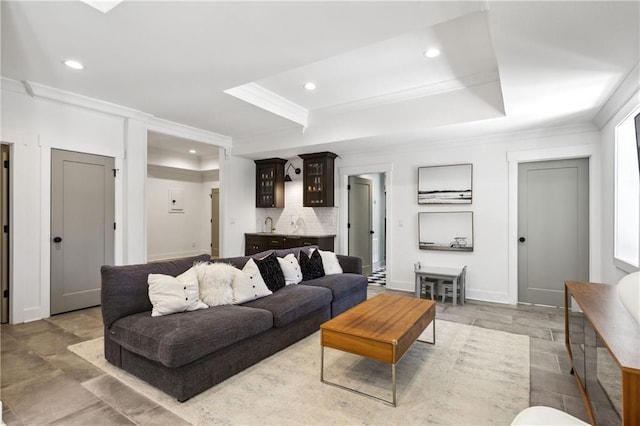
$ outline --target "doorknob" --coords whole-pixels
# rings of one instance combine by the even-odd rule
[[[521,242],[525,242],[526,240],[526,238],[524,237],[520,237],[519,240]]]
[[[53,238],[53,242],[58,243],[62,242],[62,238],[58,236],[58,237]]]

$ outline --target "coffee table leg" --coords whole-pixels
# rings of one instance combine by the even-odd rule
[[[320,378],[321,382],[324,382],[323,374],[324,372],[324,347],[325,346],[321,345],[321,367]]]
[[[392,365],[392,404],[395,408],[397,403],[396,392],[396,365],[394,362]]]
[[[436,341],[436,319],[434,318],[430,325],[432,325],[432,332],[433,336],[432,337],[432,341],[423,340],[419,340],[420,342],[430,344],[435,345]]]
[[[387,400],[358,390],[356,389],[350,388],[340,384],[324,380],[324,346],[321,345],[321,366],[320,379],[322,383],[326,384],[345,390],[361,395],[383,402],[394,407],[398,406],[397,405],[396,382],[396,365],[391,363],[392,371],[392,401]]]

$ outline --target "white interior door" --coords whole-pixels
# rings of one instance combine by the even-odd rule
[[[100,269],[102,265],[113,264],[114,254],[114,158],[52,149],[51,225],[51,314],[55,314],[88,307],[99,305],[101,282]]]
[[[588,159],[574,159],[520,164],[518,172],[518,229],[519,233],[518,264],[518,298],[520,302],[554,306],[564,306],[564,280],[589,280],[589,166]]]

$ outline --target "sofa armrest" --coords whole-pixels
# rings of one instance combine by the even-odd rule
[[[101,267],[101,306],[103,321],[106,328],[110,328],[113,322],[123,317],[141,312],[151,311],[152,305],[148,296],[148,277],[149,273],[177,276],[189,269],[196,262],[203,262],[211,260],[210,254],[202,254],[202,255],[166,261],[144,264],[115,266],[105,265]]]
[[[345,273],[349,273],[362,274],[362,259],[358,257],[337,254],[337,258],[341,267]]]

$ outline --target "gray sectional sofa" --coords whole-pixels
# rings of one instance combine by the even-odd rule
[[[148,296],[147,278],[149,273],[177,276],[193,266],[194,262],[210,260],[208,254],[174,261],[136,265],[102,267],[102,307],[105,357],[112,364],[129,372],[181,401],[186,400],[318,330],[323,322],[366,300],[367,279],[362,274],[361,258],[337,255],[344,274],[329,275],[285,287],[266,297],[240,305],[227,305],[157,317],[151,317],[152,306]],[[261,258],[270,252],[255,255],[214,260],[242,268],[250,257]],[[309,248],[294,248],[275,252],[280,257]]]

